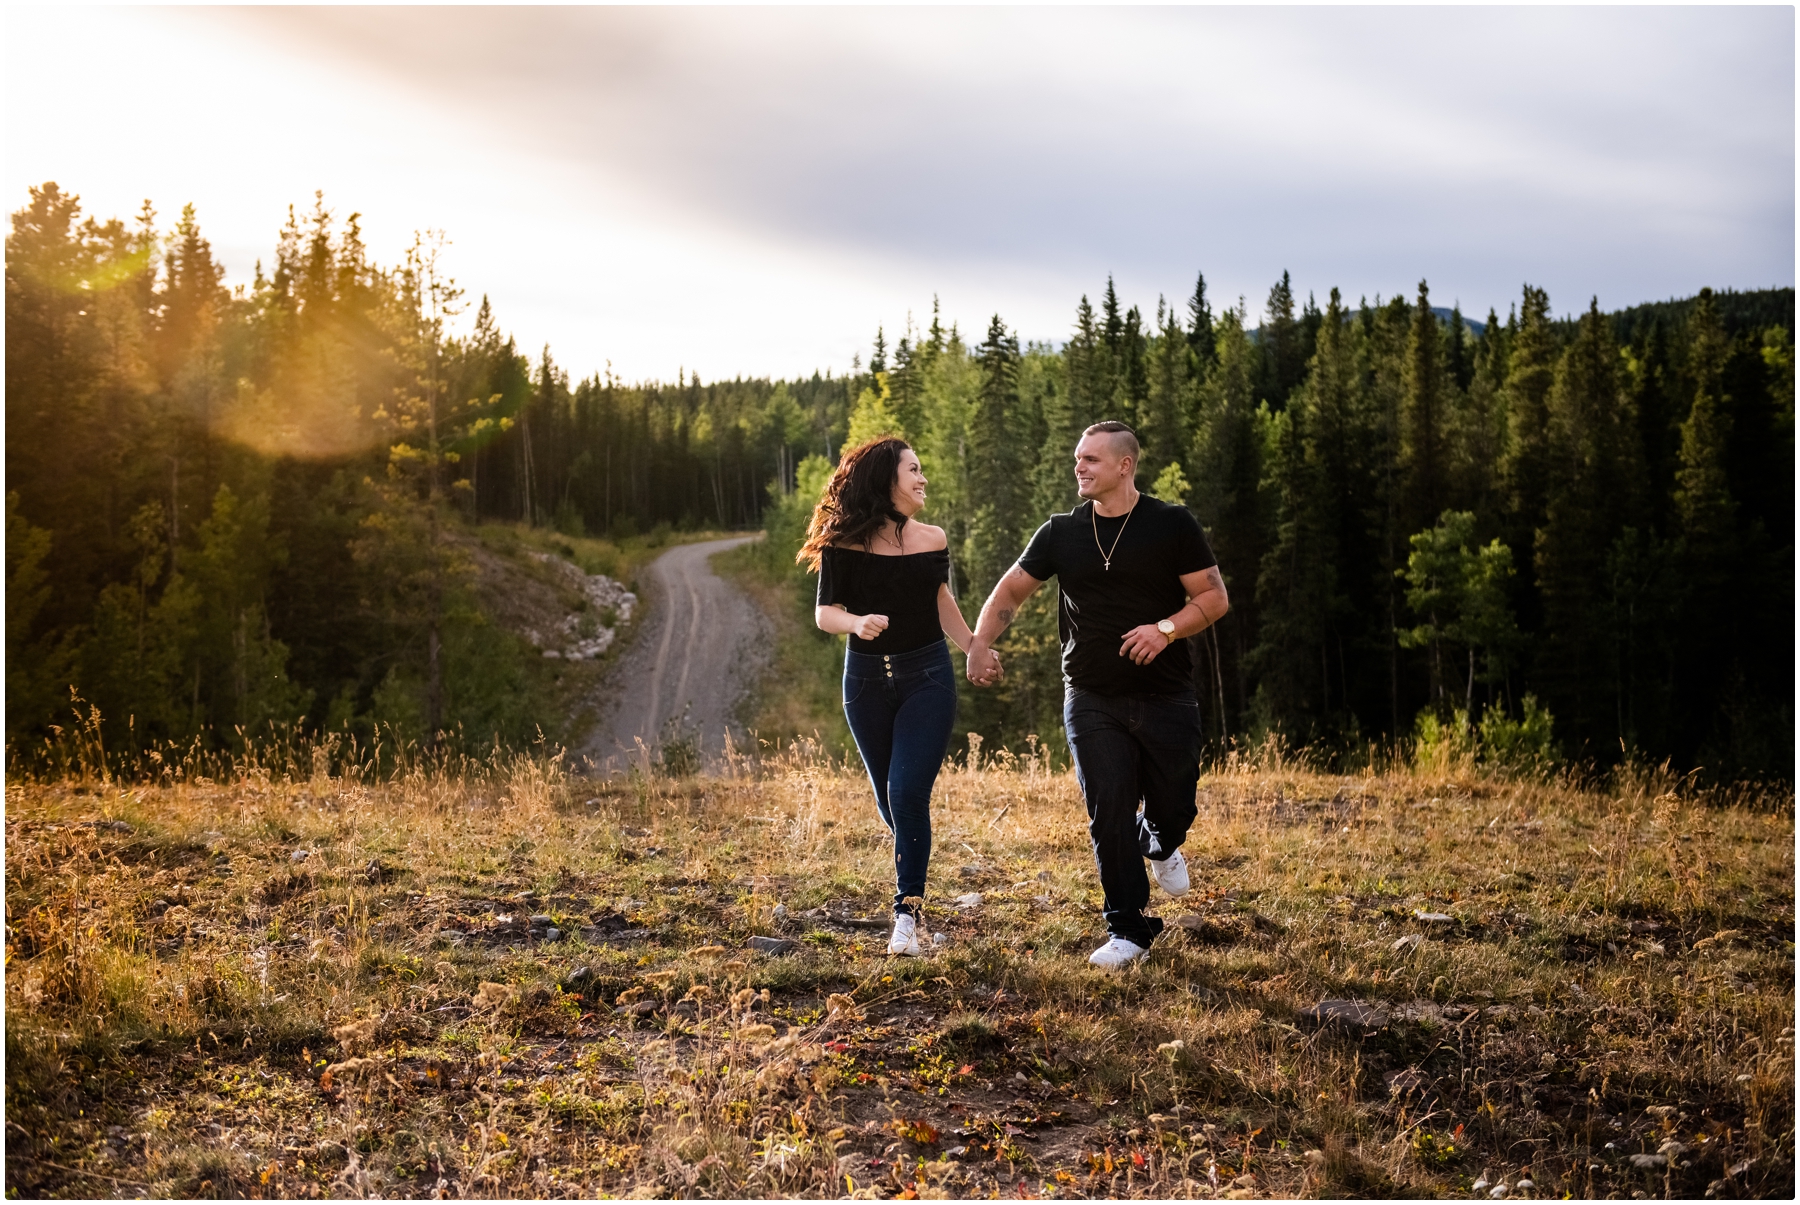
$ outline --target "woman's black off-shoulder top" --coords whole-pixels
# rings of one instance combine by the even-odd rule
[[[817,595],[818,606],[837,605],[856,615],[883,614],[889,618],[889,625],[876,639],[867,641],[851,634],[849,648],[858,653],[890,654],[911,651],[944,639],[937,603],[939,586],[948,583],[950,562],[947,549],[899,555],[884,555],[832,546],[825,549],[821,559]]]

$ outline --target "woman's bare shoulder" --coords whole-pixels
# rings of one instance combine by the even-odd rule
[[[947,538],[943,528],[920,522],[914,521],[921,538],[921,544],[920,551],[935,551],[947,548]]]

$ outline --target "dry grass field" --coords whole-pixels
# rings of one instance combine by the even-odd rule
[[[1196,891],[1155,905],[1170,927],[1139,969],[1109,976],[1084,964],[1102,937],[1078,794],[1070,777],[1015,758],[953,768],[940,779],[928,927],[945,940],[924,960],[883,957],[889,850],[864,781],[803,747],[739,759],[720,777],[585,782],[529,757],[390,774],[239,770],[132,784],[73,768],[64,779],[7,786],[6,1181],[9,1196],[548,1196],[1167,1197],[1372,1196],[1791,1197],[1794,1189],[1793,811],[1790,793],[1714,795],[1650,775],[1588,788],[1451,773],[1326,777],[1268,756],[1208,773],[1189,846]],[[751,937],[787,939],[781,953],[750,948]]]

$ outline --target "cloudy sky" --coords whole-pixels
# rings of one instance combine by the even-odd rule
[[[191,200],[236,283],[247,282],[291,204],[360,211],[376,254],[391,262],[416,228],[443,228],[453,241],[449,268],[531,350],[546,343],[577,376],[611,366],[626,379],[843,372],[876,330],[928,322],[933,297],[968,331],[998,312],[1027,339],[1064,339],[1079,295],[1100,293],[1110,272],[1128,303],[1184,302],[1200,269],[1221,303],[1245,297],[1252,321],[1284,268],[1302,294],[1390,295],[1428,278],[1435,303],[1504,312],[1525,281],[1546,287],[1558,312],[1689,294],[1701,286],[1755,288],[1795,282],[1793,8],[1416,8],[786,8],[8,8],[5,93],[7,211],[23,206],[29,184],[55,179],[101,216],[128,215],[148,196],[168,218]]]

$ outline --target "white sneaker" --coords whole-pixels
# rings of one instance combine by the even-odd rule
[[[1115,969],[1125,967],[1145,955],[1148,951],[1132,942],[1115,936],[1109,939],[1106,944],[1093,952],[1088,960],[1092,965],[1105,969]]]
[[[896,916],[894,929],[887,947],[888,955],[921,957],[923,952],[917,934],[917,921],[913,916],[906,914]]]
[[[1165,893],[1173,897],[1178,897],[1187,894],[1191,888],[1187,865],[1179,848],[1165,860],[1149,859],[1150,868],[1157,883]]]

